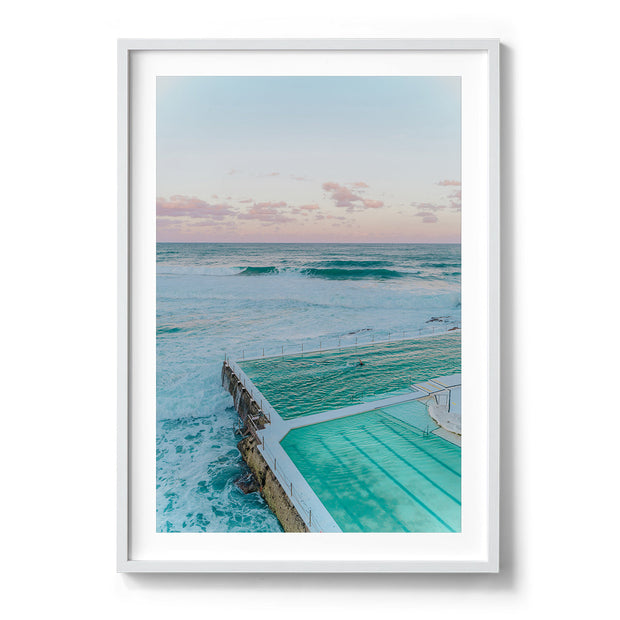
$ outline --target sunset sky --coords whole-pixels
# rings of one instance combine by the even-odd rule
[[[460,77],[157,77],[157,241],[282,242],[459,242],[461,201],[461,128]]]

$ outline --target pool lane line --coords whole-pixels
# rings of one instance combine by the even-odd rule
[[[440,486],[423,472],[405,459],[365,427],[362,427],[365,431],[369,435],[406,465],[416,472],[438,490],[460,506],[462,502]]]
[[[455,470],[447,464],[425,450],[416,443],[407,438],[400,433],[395,429],[387,422],[383,420],[379,420],[383,425],[397,435],[420,451],[428,455],[432,459],[455,475],[461,478],[461,473]],[[442,438],[434,434],[435,437],[444,441],[451,447],[458,447]]]
[[[362,454],[391,480],[403,491],[438,522],[440,523],[451,532],[455,534],[455,530],[421,500],[418,498],[402,484],[392,476],[375,460],[371,457],[361,448],[355,444],[352,440],[345,436],[342,438],[350,443]]]
[[[368,499],[375,503],[389,517],[401,527],[404,532],[409,532],[410,528],[401,521],[388,510],[385,505],[385,502],[381,502],[377,497],[372,495],[368,490],[362,487],[366,495],[366,499]],[[317,440],[333,458],[343,467],[345,471],[350,472],[351,468],[345,464],[339,456],[333,452],[333,450],[321,439]],[[362,526],[359,520],[355,519],[362,531],[366,531]],[[344,509],[350,514],[346,508]]]
[[[342,509],[348,516],[359,528],[360,532],[364,532],[364,528],[355,515],[351,513],[347,507],[343,504],[338,495],[333,489],[330,484],[325,484],[329,493],[333,496]],[[301,470],[299,470],[301,474],[304,478],[309,486],[312,487],[308,479]],[[330,514],[335,521],[332,513],[325,507],[329,514]],[[320,497],[319,497],[324,506],[326,505]],[[289,454],[289,459],[290,457],[294,464],[295,462]],[[318,498],[318,493],[313,489],[313,490]],[[342,527],[336,522],[339,526],[342,530]],[[289,453],[285,449],[285,452]],[[322,480],[322,484],[325,482]]]

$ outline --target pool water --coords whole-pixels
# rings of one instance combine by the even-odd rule
[[[239,362],[240,366],[282,418],[289,419],[344,407],[405,391],[412,383],[440,376],[458,373],[461,369],[460,332],[431,337],[405,340],[396,342],[344,348],[335,350]]]
[[[285,436],[281,444],[343,532],[459,532],[461,517],[461,448],[428,432],[427,427],[434,428],[423,404],[413,401],[406,403],[294,429]]]

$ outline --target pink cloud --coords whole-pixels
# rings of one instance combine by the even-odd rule
[[[382,201],[366,199],[364,198],[347,187],[334,182],[324,182],[321,188],[330,194],[330,198],[335,202],[335,206],[345,208],[349,211],[357,211],[372,208],[380,208],[385,205]],[[358,184],[363,182],[357,182]]]
[[[452,180],[444,180],[437,182],[437,185],[442,186],[461,186],[461,182],[460,181]]]
[[[308,205],[301,205],[299,208],[299,209],[307,211],[315,211],[319,209],[319,206],[316,204],[310,204]]]
[[[178,220],[164,219],[157,218],[157,233],[166,232],[177,232],[182,230],[182,222]]]
[[[437,212],[447,209],[447,206],[434,203],[426,203],[412,202],[411,205],[419,210],[414,215],[422,218],[422,222],[430,224],[438,222],[439,220]]]
[[[455,191],[447,197],[451,199],[450,207],[457,211],[461,211],[462,202],[461,201],[462,196],[462,192],[460,189]]]
[[[425,223],[434,223],[438,222],[438,217],[432,213],[424,212],[419,212],[415,214],[415,215],[419,217],[422,217],[422,222]]]
[[[252,207],[245,213],[240,213],[237,217],[242,220],[259,220],[265,225],[294,221],[294,219],[282,213],[282,209],[287,206],[286,202],[281,201],[279,202],[272,202],[254,203]]]
[[[380,208],[384,206],[384,202],[376,200],[364,199],[362,202],[365,208]]]
[[[206,235],[210,235],[216,231],[220,234],[231,230],[235,222],[225,218],[222,209],[217,209],[220,205],[208,205],[208,207],[216,207],[215,211],[211,210],[205,211],[206,207],[202,205],[189,204],[186,208],[180,205],[182,201],[177,200],[165,201],[159,198],[157,224],[157,241],[168,240],[177,240],[196,241],[200,240]],[[168,203],[173,203],[173,206],[168,206]],[[224,204],[225,209],[229,207]]]
[[[173,195],[169,200],[159,197],[156,201],[156,212],[158,217],[182,217],[197,218],[213,220],[223,220],[234,215],[236,212],[229,204],[211,204],[197,198],[179,195]]]
[[[422,211],[432,211],[434,212],[448,208],[444,205],[440,205],[433,203],[424,203],[412,202],[411,205]]]
[[[350,184],[352,187],[359,188],[367,188],[369,187],[365,182],[357,181],[359,182],[354,182]]]
[[[251,203],[254,201],[251,199],[246,199],[242,200],[239,200],[240,203]]]

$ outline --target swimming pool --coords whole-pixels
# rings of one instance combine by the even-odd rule
[[[417,381],[460,372],[461,346],[460,331],[426,338],[410,339],[395,342],[344,348],[334,350],[237,362],[243,370],[284,420],[318,413],[372,400],[395,392],[406,391],[408,386]]]
[[[459,532],[461,525],[461,448],[431,433],[435,426],[422,403],[412,401],[405,403],[316,424],[292,429],[281,441],[282,446],[343,532]]]

